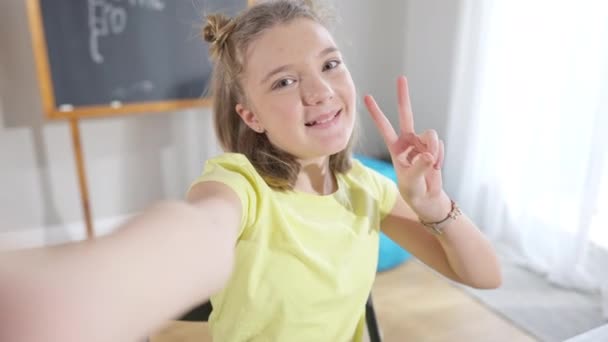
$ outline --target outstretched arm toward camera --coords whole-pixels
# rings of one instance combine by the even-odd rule
[[[94,240],[45,248],[0,253],[0,340],[18,342],[135,341],[153,332],[168,321],[203,301],[222,288],[232,271],[234,247],[241,215],[241,204],[236,194],[225,185],[211,182],[196,185],[189,194],[188,202],[165,202],[152,206],[120,227],[115,233]]]

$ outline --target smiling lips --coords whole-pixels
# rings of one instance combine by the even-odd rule
[[[304,124],[308,127],[321,126],[325,126],[338,116],[342,111],[342,109],[341,109],[334,113],[332,113],[324,114],[318,117],[314,120],[306,123]]]

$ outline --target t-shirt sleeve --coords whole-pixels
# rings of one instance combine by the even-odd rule
[[[380,194],[380,209],[381,219],[384,219],[392,210],[396,202],[398,196],[400,195],[397,186],[393,181],[377,172],[372,170],[371,172],[375,174],[375,177]]]
[[[257,173],[251,163],[243,155],[227,153],[222,156],[210,159],[206,162],[202,174],[191,184],[190,189],[195,185],[202,182],[213,181],[224,184],[231,188],[237,195],[240,200],[242,207],[242,213],[238,237],[240,238],[244,230],[255,222],[258,204],[259,192],[259,182],[261,178]]]
[[[377,171],[362,164],[358,161],[353,162],[358,164],[357,167],[363,168],[369,178],[369,184],[372,188],[379,205],[380,219],[384,219],[389,214],[393,208],[399,195],[399,191],[397,186],[393,180]]]

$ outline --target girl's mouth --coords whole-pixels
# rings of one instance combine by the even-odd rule
[[[325,120],[315,121],[309,122],[305,124],[308,127],[326,127],[330,125],[341,113],[343,109],[341,109],[336,112],[336,114],[331,117],[324,119]]]

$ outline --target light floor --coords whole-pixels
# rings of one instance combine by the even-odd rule
[[[409,261],[395,269],[378,274],[372,293],[375,309],[382,332],[384,342],[409,341],[461,341],[474,342],[479,341],[504,342],[535,341],[533,339],[482,305],[417,261]],[[211,342],[207,323],[173,322],[153,337],[151,342]]]

